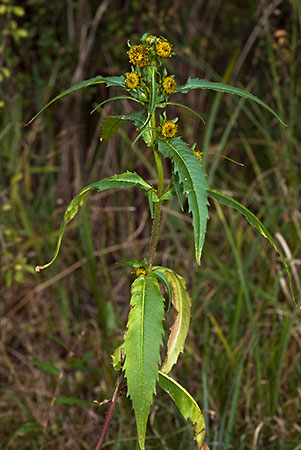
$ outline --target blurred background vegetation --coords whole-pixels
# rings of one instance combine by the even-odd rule
[[[53,268],[37,275],[32,268],[51,259],[64,209],[81,187],[98,179],[130,169],[151,180],[155,177],[150,151],[140,142],[131,150],[130,141],[136,134],[131,125],[105,144],[99,141],[102,122],[107,115],[134,111],[132,103],[110,103],[90,117],[93,107],[116,92],[101,85],[86,89],[55,104],[26,129],[23,125],[49,100],[72,84],[97,75],[119,75],[128,71],[127,40],[135,44],[145,31],[164,36],[171,41],[177,54],[168,64],[178,83],[182,83],[190,76],[225,82],[249,89],[274,108],[289,126],[283,127],[263,109],[242,99],[205,91],[194,91],[186,95],[187,104],[205,115],[206,127],[182,110],[179,123],[180,132],[191,145],[195,141],[202,152],[220,152],[243,163],[243,168],[210,155],[205,160],[210,185],[231,195],[257,214],[275,237],[291,265],[296,296],[300,304],[301,230],[301,136],[300,119],[301,77],[301,6],[299,0],[189,0],[185,1],[107,0],[0,0],[0,7],[0,295],[0,449],[93,449],[108,406],[91,404],[109,398],[115,377],[110,364],[110,355],[121,341],[127,318],[131,276],[130,269],[114,264],[122,259],[146,257],[151,225],[145,197],[135,190],[115,191],[94,196],[67,230],[60,255]],[[208,429],[207,442],[212,450],[241,449],[300,449],[301,421],[301,324],[288,292],[287,280],[277,254],[236,211],[215,207],[213,200],[201,268],[194,263],[193,237],[190,214],[180,214],[176,201],[165,207],[157,262],[169,266],[184,276],[193,299],[192,321],[185,351],[173,373],[196,398],[205,413]],[[158,391],[149,422],[147,449],[194,449],[191,429],[162,391]],[[129,401],[124,399],[118,403],[104,449],[137,449],[135,423]],[[170,119],[177,113],[171,109]]]

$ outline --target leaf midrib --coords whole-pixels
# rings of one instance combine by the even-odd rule
[[[141,303],[141,316],[140,343],[140,395],[142,399],[143,394],[143,390],[144,366],[144,354],[143,350],[144,346],[144,327],[145,309],[146,289],[146,277],[144,277],[144,278]]]
[[[197,223],[198,227],[198,234],[197,232],[198,240],[198,246],[199,248],[200,236],[200,227],[199,225],[201,217],[199,210],[199,204],[198,206],[197,196],[196,192],[195,185],[192,178],[190,174],[190,171],[188,165],[186,164],[186,160],[182,156],[172,144],[169,143],[171,142],[166,142],[176,153],[180,158],[184,164],[185,167],[189,177],[192,183],[192,187],[193,187],[192,191],[194,195],[197,205],[197,209],[198,219]]]

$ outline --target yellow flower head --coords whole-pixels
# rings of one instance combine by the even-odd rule
[[[176,84],[175,80],[171,77],[165,77],[163,81],[163,88],[166,93],[170,94],[174,93],[176,88]]]
[[[167,58],[171,56],[172,49],[172,45],[167,41],[165,40],[161,40],[157,43],[156,47],[156,51],[157,55],[163,58]]]
[[[138,75],[134,72],[132,72],[126,76],[125,81],[126,84],[128,88],[133,89],[134,89],[139,85],[140,79]]]
[[[144,268],[140,267],[135,270],[136,277],[140,276],[141,274],[146,275],[147,273],[147,272]]]
[[[202,153],[201,152],[197,150],[197,151],[194,152],[193,155],[199,158],[199,159],[200,164],[202,161]]]
[[[169,138],[170,138],[174,137],[177,132],[178,126],[172,122],[170,121],[165,121],[162,126],[161,129],[161,133],[164,137]]]
[[[148,56],[150,52],[148,48],[144,45],[140,44],[141,45],[136,45],[131,47],[129,51],[127,52],[128,54],[130,63],[137,66],[141,68],[145,66],[149,63],[149,59]]]

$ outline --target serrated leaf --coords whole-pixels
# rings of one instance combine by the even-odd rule
[[[237,95],[246,98],[255,102],[267,110],[279,120],[281,124],[286,125],[283,121],[273,109],[260,99],[254,95],[249,92],[239,88],[229,85],[221,83],[216,82],[212,82],[204,79],[193,78],[193,79],[189,77],[184,85],[179,85],[176,90],[177,92],[186,93],[193,89],[200,88],[198,89],[212,90],[224,93],[227,93]]]
[[[284,265],[289,278],[290,289],[293,300],[296,304],[295,298],[292,286],[291,274],[290,269],[281,250],[274,239],[270,233],[261,221],[253,213],[240,203],[236,200],[218,191],[211,189],[208,190],[209,195],[217,200],[224,205],[229,206],[237,210],[242,214],[243,214],[251,226],[255,227],[261,234],[263,236],[267,239],[277,252],[281,258]]]
[[[71,201],[66,210],[63,219],[60,229],[57,243],[53,258],[50,262],[42,266],[37,266],[35,271],[39,271],[48,267],[54,262],[59,252],[62,239],[67,223],[73,219],[77,213],[85,198],[92,190],[97,190],[99,193],[112,188],[125,188],[135,186],[146,192],[153,188],[136,173],[127,171],[127,172],[109,177],[91,184],[82,189],[76,197]]]
[[[170,284],[172,292],[172,303],[175,312],[174,317],[174,323],[173,323],[167,345],[167,354],[160,370],[165,373],[169,373],[173,366],[176,363],[180,353],[184,352],[184,345],[188,333],[191,313],[191,299],[186,289],[185,279],[170,269],[158,266],[159,267],[155,267],[156,271],[162,272],[168,280]]]
[[[64,405],[75,406],[80,405],[95,406],[95,404],[91,401],[84,400],[76,397],[63,396],[59,396],[55,399],[55,403],[59,405]]]
[[[59,369],[57,369],[53,364],[37,361],[39,360],[33,360],[31,361],[34,366],[50,374],[59,375],[60,373]]]
[[[166,141],[160,140],[158,143],[158,149],[163,156],[171,158],[173,165],[173,170],[178,175],[181,185],[183,194],[188,198],[189,211],[192,212],[195,244],[195,255],[197,263],[200,264],[201,255],[204,242],[208,215],[208,204],[207,192],[208,188],[207,177],[200,162],[193,154],[190,148],[181,138],[177,137]]]
[[[56,101],[65,96],[77,90],[93,85],[102,83],[106,83],[106,87],[113,86],[123,86],[125,78],[122,76],[104,77],[100,76],[96,76],[96,77],[77,83],[61,93],[49,102],[25,125],[28,125],[34,121],[36,117],[40,115],[43,111]]]
[[[190,421],[192,425],[194,433],[194,438],[197,444],[197,449],[202,449],[204,441],[206,428],[205,427],[205,421],[200,409],[198,405],[194,399],[185,388],[172,378],[165,373],[159,370],[159,385],[164,391],[168,393],[177,406],[179,410],[185,419]]]
[[[107,87],[115,86],[124,87],[125,83],[125,77],[123,76],[112,76],[110,77],[103,77],[104,83],[106,84],[106,88]],[[94,82],[93,84],[95,84]]]
[[[160,362],[160,349],[162,342],[164,311],[164,299],[161,293],[157,279],[154,274],[150,273],[146,275],[141,275],[132,283],[132,294],[130,304],[131,308],[128,319],[127,328],[125,335],[123,348],[125,356],[124,369],[127,380],[128,394],[131,398],[136,418],[139,445],[141,450],[145,449],[145,438],[147,422],[152,401],[156,388],[156,382],[158,378],[158,366]]]

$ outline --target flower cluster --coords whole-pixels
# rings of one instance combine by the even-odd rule
[[[125,74],[124,81],[124,87],[130,91],[130,95],[141,103],[150,106],[154,100],[153,93],[156,89],[156,103],[162,107],[166,106],[170,95],[177,91],[177,85],[173,75],[169,75],[166,68],[162,67],[162,63],[173,55],[172,45],[167,39],[148,34],[144,34],[141,39],[139,45],[129,45],[128,55],[131,66],[131,72]],[[160,118],[160,127],[158,131],[162,138],[171,139],[176,135],[178,128],[176,124],[177,118],[171,120],[167,120],[165,111]],[[148,145],[153,143],[153,138],[157,134],[154,132],[149,132],[149,137],[144,129],[144,139]]]
[[[142,68],[155,62],[158,57],[162,59],[168,58],[172,56],[172,44],[162,37],[158,37],[150,35],[147,35],[141,38],[142,44],[131,46],[128,52],[129,60],[132,65],[137,67]]]

